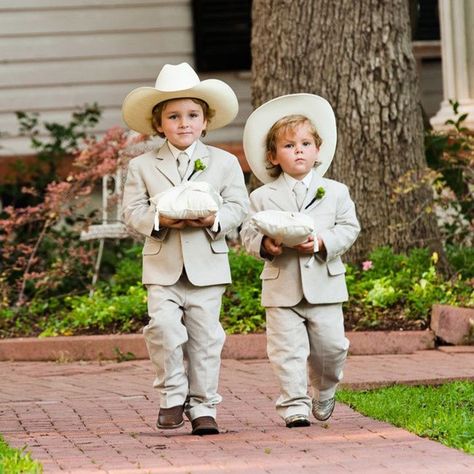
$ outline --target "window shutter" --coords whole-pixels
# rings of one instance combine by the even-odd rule
[[[194,31],[194,49],[196,69],[202,72],[210,72],[236,70],[249,70],[251,65],[250,41],[251,35],[251,0],[192,0]]]
[[[440,39],[439,13],[438,4],[438,0],[418,0],[418,18],[415,36],[414,40],[421,41],[431,41]]]

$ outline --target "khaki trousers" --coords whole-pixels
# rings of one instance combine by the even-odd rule
[[[277,412],[283,419],[296,414],[309,416],[311,409],[311,398],[308,394],[308,367],[310,376],[310,384],[313,390],[313,398],[325,400],[334,396],[337,386],[343,375],[343,368],[350,342],[344,335],[342,304],[314,305],[310,304],[304,299],[294,307],[266,307],[267,352],[273,369],[279,381],[281,393],[276,403]]]
[[[143,331],[149,354],[156,372],[154,387],[158,389],[160,394],[160,407],[165,408],[185,404],[185,412],[190,420],[203,416],[216,417],[216,406],[223,399],[217,392],[222,349],[225,339],[225,333],[219,321],[221,301],[225,286],[221,285],[198,287],[191,284],[184,274],[178,282],[171,286],[147,285],[148,295],[148,309],[150,321]]]

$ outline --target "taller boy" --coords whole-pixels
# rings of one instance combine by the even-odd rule
[[[199,139],[206,131],[223,127],[234,119],[238,110],[237,98],[231,88],[222,81],[211,79],[202,81],[187,63],[177,65],[165,65],[159,74],[155,87],[141,87],[130,92],[124,100],[122,111],[124,120],[130,128],[144,134],[158,134],[167,140],[159,150],[143,154],[130,161],[123,197],[123,211],[125,223],[145,237],[143,252],[143,284],[147,286],[149,323],[143,330],[150,357],[156,371],[155,386],[160,392],[160,409],[156,426],[161,429],[178,428],[184,424],[183,413],[191,420],[193,435],[217,434],[216,406],[222,399],[217,392],[221,351],[226,337],[219,321],[221,300],[225,287],[231,280],[225,235],[238,226],[246,215],[248,200],[243,174],[235,156],[217,148],[204,145]],[[159,215],[149,198],[189,179],[208,182],[221,196],[223,203],[217,214],[197,220],[173,220]]]

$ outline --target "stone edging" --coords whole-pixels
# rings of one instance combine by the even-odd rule
[[[129,334],[127,335],[109,335],[42,338],[21,338],[0,340],[0,361],[54,361],[65,362],[79,360],[126,360],[127,356],[137,359],[147,359],[148,355],[142,334]],[[350,341],[350,355],[403,354],[412,353],[419,350],[433,349],[435,345],[435,336],[432,330],[425,331],[387,331],[347,332],[346,335]],[[221,357],[229,359],[259,359],[266,358],[266,339],[265,334],[250,334],[246,335],[228,335]]]

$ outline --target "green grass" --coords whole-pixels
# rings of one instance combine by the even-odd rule
[[[345,403],[361,413],[375,419],[385,421],[414,433],[440,442],[450,447],[459,449],[474,455],[474,382],[463,382],[459,381],[438,386],[408,386],[398,385],[381,389],[366,391],[358,391],[342,390],[337,393],[337,400]]]
[[[25,453],[23,449],[15,449],[8,446],[0,434],[0,474],[38,474],[44,472],[41,464],[31,459],[29,453]]]

